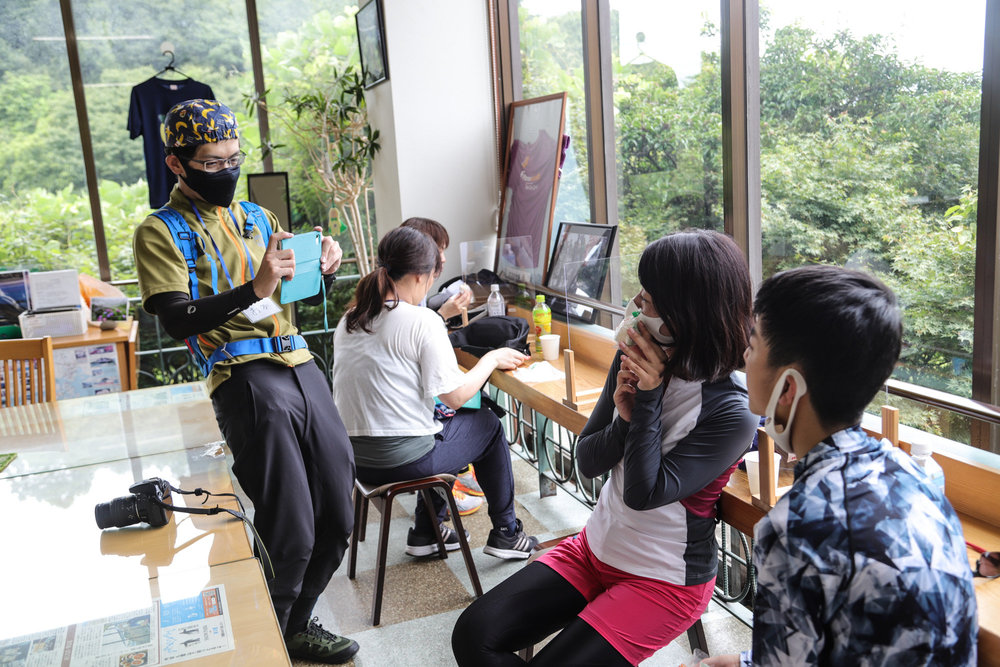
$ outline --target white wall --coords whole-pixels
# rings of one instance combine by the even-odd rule
[[[463,241],[495,239],[495,218],[499,200],[486,3],[481,0],[383,0],[389,79],[366,92],[371,125],[381,132],[381,150],[374,163],[375,197],[379,237],[409,217],[420,216],[437,220],[447,228],[452,239],[442,280],[459,274],[459,244]]]

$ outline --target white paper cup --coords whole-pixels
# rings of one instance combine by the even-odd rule
[[[541,342],[543,359],[549,361],[557,360],[559,357],[560,334],[544,334],[539,337]]]
[[[743,461],[746,463],[746,468],[749,482],[750,492],[753,496],[760,496],[759,454],[758,450],[745,453]],[[781,457],[780,453],[775,452],[773,468],[775,477],[776,484],[781,462]]]

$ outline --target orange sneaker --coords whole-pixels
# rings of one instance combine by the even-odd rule
[[[459,474],[455,483],[453,489],[472,496],[484,496],[483,491],[476,478],[473,466],[470,464],[465,472]]]
[[[470,496],[463,492],[453,487],[453,494],[460,516],[467,516],[478,511],[485,501],[483,497]]]

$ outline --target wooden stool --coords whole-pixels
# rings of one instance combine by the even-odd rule
[[[707,640],[700,617],[687,631],[687,635],[692,651],[700,649],[708,654]],[[562,541],[573,536],[571,534],[563,537],[557,538],[540,543],[538,549],[528,558],[528,563],[531,563],[544,553],[552,549]],[[517,655],[526,662],[531,660],[534,654],[534,644],[517,651]]]
[[[372,625],[379,625],[384,585],[392,504],[395,496],[404,493],[419,492],[425,504],[428,514],[433,520],[436,515],[430,495],[432,489],[439,488],[445,492],[455,530],[458,536],[465,563],[477,598],[483,593],[476,569],[451,488],[456,478],[452,475],[441,474],[414,480],[406,480],[377,486],[355,481],[355,498],[354,527],[351,540],[348,577],[353,580],[356,573],[357,546],[360,541],[364,541],[369,501],[373,502],[382,515],[377,555],[376,576],[372,612]],[[439,558],[448,558],[439,525],[436,525]]]

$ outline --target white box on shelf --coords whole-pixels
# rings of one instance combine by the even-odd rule
[[[71,308],[79,306],[81,301],[78,274],[76,269],[36,272],[29,273],[28,278],[31,306],[32,311]]]
[[[24,312],[19,315],[19,324],[24,338],[36,338],[46,336],[58,337],[63,336],[79,335],[85,333],[87,329],[87,313],[78,307],[77,308],[44,312]]]

